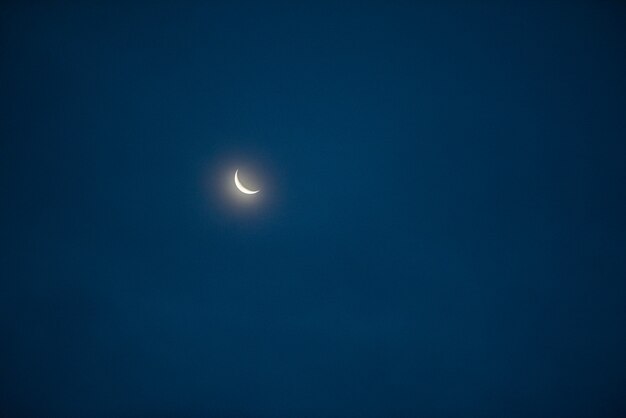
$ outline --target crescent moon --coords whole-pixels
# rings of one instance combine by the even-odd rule
[[[237,169],[234,176],[234,181],[236,186],[242,193],[247,194],[255,194],[259,192],[261,190],[252,190],[248,189],[242,185],[238,178],[238,169]]]

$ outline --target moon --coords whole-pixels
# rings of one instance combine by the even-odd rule
[[[238,169],[237,169],[234,176],[234,181],[236,186],[242,193],[247,194],[255,194],[259,192],[261,190],[251,190],[247,188],[242,185],[238,178]]]

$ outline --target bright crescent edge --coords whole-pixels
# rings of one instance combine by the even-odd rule
[[[234,180],[237,188],[242,192],[246,194],[255,194],[259,192],[261,190],[256,190],[256,191],[248,189],[241,184],[238,178],[238,168],[235,173]]]

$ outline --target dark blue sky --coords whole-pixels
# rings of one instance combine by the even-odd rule
[[[4,2],[0,8],[0,417],[416,417],[624,417],[626,412],[626,9],[619,1],[530,3],[395,2],[232,2],[93,4]],[[242,205],[220,187],[234,166],[244,167],[263,190],[252,204]]]

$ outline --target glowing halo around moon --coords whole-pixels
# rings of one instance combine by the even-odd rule
[[[238,169],[237,169],[234,176],[234,181],[236,186],[239,190],[240,191],[245,194],[252,195],[257,193],[261,190],[251,190],[242,185],[238,177]]]

